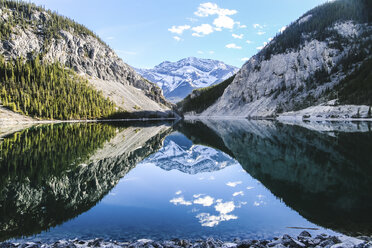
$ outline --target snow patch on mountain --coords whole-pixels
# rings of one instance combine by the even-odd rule
[[[157,166],[163,169],[168,171],[173,170],[177,170],[189,174],[196,174],[206,172],[218,171],[226,167],[237,163],[235,160],[226,154],[218,150],[208,147],[200,145],[194,145],[188,148],[183,147],[178,144],[172,140],[166,140],[163,147],[156,153],[150,156],[145,162],[153,163]]]
[[[203,59],[192,57],[190,57],[174,62],[165,61],[151,69],[136,69],[137,72],[150,81],[155,83],[163,89],[165,97],[174,102],[181,100],[189,94],[194,89],[209,86],[221,82],[235,74],[238,70],[238,68],[226,64],[220,61],[208,59]]]

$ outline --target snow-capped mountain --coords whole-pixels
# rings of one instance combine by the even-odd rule
[[[184,173],[191,174],[195,174],[207,172],[217,171],[231,165],[236,164],[236,161],[228,155],[218,150],[208,147],[200,145],[185,144],[186,137],[182,135],[170,135],[165,139],[163,147],[157,152],[146,159],[145,161],[149,163],[153,163],[157,166],[167,171],[174,170],[178,170]]]
[[[191,57],[174,62],[165,61],[151,69],[136,69],[137,72],[145,78],[156,84],[163,89],[164,96],[170,101],[175,102],[181,100],[189,94],[193,89],[210,86],[210,85],[221,82],[235,74],[238,70],[238,68],[226,64],[220,61],[208,59],[204,59]]]

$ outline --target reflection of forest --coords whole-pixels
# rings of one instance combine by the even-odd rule
[[[313,223],[351,235],[372,234],[372,194],[372,138],[372,132],[356,133],[348,133],[336,132],[331,135],[296,126],[285,125],[268,121],[223,121],[204,120],[193,124],[187,123],[180,123],[177,128],[195,142],[215,147],[233,155],[248,173],[260,181],[275,195],[280,198],[289,206]]]
[[[4,138],[0,144],[0,240],[34,234],[62,223],[88,210],[98,202],[116,185],[120,178],[124,176],[139,162],[162,146],[162,140],[171,130],[168,125],[138,126],[126,126],[90,123],[78,124],[61,124],[33,127],[10,135]]]

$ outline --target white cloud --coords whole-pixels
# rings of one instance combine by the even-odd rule
[[[233,29],[235,23],[233,19],[229,17],[224,15],[221,15],[213,21],[213,24],[218,28],[222,28]]]
[[[174,36],[173,39],[177,40],[175,41],[180,41],[182,39],[180,37],[176,36]]]
[[[287,26],[284,26],[278,30],[280,33],[284,32],[286,30]]]
[[[243,25],[239,22],[235,22],[236,25],[240,28],[247,28],[247,25],[244,25],[243,23]]]
[[[204,54],[204,52],[202,51],[197,51],[198,54]],[[200,180],[200,179],[199,178],[199,180]]]
[[[250,44],[253,43],[251,40],[247,40],[246,43]]]
[[[241,34],[239,35],[235,34],[232,34],[232,37],[236,39],[243,39],[243,36],[245,35]]]
[[[208,196],[198,198],[194,200],[194,204],[200,204],[204,206],[209,206],[213,205],[214,201],[214,198],[207,195]]]
[[[274,38],[269,38],[268,40],[270,43],[273,39]]]
[[[199,198],[201,196],[205,194],[194,194],[193,197],[195,198]]]
[[[195,15],[201,17],[207,17],[211,15],[220,15],[218,16],[227,15],[233,15],[237,13],[237,11],[235,10],[225,9],[218,7],[218,5],[214,3],[208,2],[206,3],[204,3],[200,4],[196,12],[194,12]]]
[[[255,48],[258,50],[262,50],[264,47],[264,46],[260,46]]]
[[[110,36],[105,38],[108,40],[114,40],[116,38],[114,36]]]
[[[258,31],[257,34],[259,35],[263,35],[267,32],[262,31]]]
[[[201,213],[196,216],[199,220],[199,224],[200,222],[202,226],[211,227],[213,227],[217,225],[221,222],[223,221],[227,221],[235,219],[238,219],[238,217],[234,215],[226,215],[228,214],[216,216],[217,215],[211,215],[208,213]]]
[[[178,191],[174,194],[179,195],[183,192],[180,190]]]
[[[192,34],[193,36],[200,37],[204,35],[207,35],[214,32],[214,31],[213,27],[209,24],[202,24],[199,26],[193,27],[192,29],[195,33]]]
[[[244,192],[242,191],[238,191],[240,192],[234,192],[233,194],[234,198],[236,196],[240,196],[238,195],[243,196],[244,196]]]
[[[235,182],[230,182],[226,183],[226,185],[231,187],[235,187],[243,182],[241,181],[237,181]]]
[[[187,201],[182,197],[177,197],[179,198],[174,198],[169,201],[175,205],[184,205],[188,206],[193,204],[191,203],[193,202]]]
[[[230,213],[231,212],[235,209],[235,205],[233,201],[229,201],[229,202],[222,203],[222,202],[217,204],[215,207],[215,210],[221,214],[221,215]]]
[[[242,47],[240,46],[238,46],[234,43],[229,43],[231,44],[227,44],[226,47],[226,48],[235,49],[242,49]]]
[[[196,18],[190,17],[185,19],[189,20],[188,21],[192,22],[196,22],[199,20]]]
[[[248,185],[247,190],[250,190],[254,188],[255,187],[249,186]]]
[[[244,62],[249,60],[249,58],[247,57],[243,57],[245,58],[241,58],[241,62],[242,60]]]
[[[264,26],[259,24],[253,24],[253,28],[257,29],[257,28],[261,29],[265,27]]]
[[[175,33],[180,35],[186,30],[190,29],[192,27],[188,25],[176,26],[173,25],[172,27],[167,30],[171,32],[171,33]]]

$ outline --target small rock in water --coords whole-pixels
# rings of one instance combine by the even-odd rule
[[[311,238],[311,234],[310,233],[306,231],[303,231],[299,234],[298,239],[303,238]]]
[[[237,246],[237,248],[248,248],[252,246],[254,244],[252,240],[243,240],[245,241],[241,241]]]
[[[222,248],[234,248],[238,246],[236,245],[238,244],[234,243],[227,242],[222,244]]]
[[[101,239],[96,239],[88,243],[88,246],[91,247],[100,247],[101,246],[101,242],[104,240]]]

